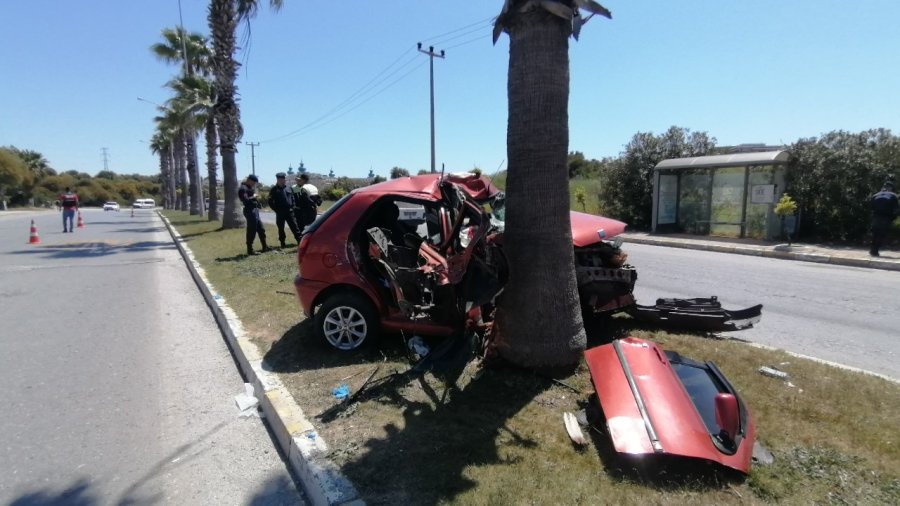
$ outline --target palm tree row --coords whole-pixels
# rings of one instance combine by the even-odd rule
[[[235,85],[239,63],[233,58],[237,49],[235,32],[239,24],[252,18],[258,10],[258,0],[210,0],[208,19],[212,40],[198,33],[188,33],[181,29],[162,29],[162,41],[151,46],[151,51],[161,60],[181,66],[183,72],[166,84],[174,94],[159,110],[161,114],[155,118],[157,129],[150,146],[151,150],[160,157],[160,168],[163,184],[164,206],[188,211],[192,214],[202,214],[204,200],[196,146],[197,132],[204,130],[209,201],[208,217],[209,221],[220,220],[218,207],[216,146],[222,158],[224,189],[224,207],[223,228],[238,228],[244,225],[237,201],[238,186],[235,153],[243,133]],[[270,7],[277,10],[282,6],[282,0],[269,0]]]
[[[211,60],[208,41],[202,34],[188,33],[181,29],[166,29],[162,30],[163,42],[151,45],[151,50],[160,60],[181,65],[182,73],[167,84],[174,94],[164,105],[159,107],[160,115],[156,117],[157,131],[151,144],[151,149],[160,156],[160,167],[164,189],[164,206],[188,211],[193,215],[203,214],[204,202],[196,145],[197,132],[207,124],[207,119],[212,117],[213,88],[209,80]],[[215,203],[216,173],[216,160],[214,152],[208,149],[207,166],[211,200]],[[214,205],[209,208],[209,220],[218,220],[218,208]],[[215,135],[211,147],[215,147]]]

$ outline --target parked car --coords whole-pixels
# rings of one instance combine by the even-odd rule
[[[294,286],[304,313],[314,320],[316,334],[334,347],[348,352],[374,340],[381,330],[448,336],[474,322],[481,323],[490,315],[494,299],[506,282],[507,270],[502,241],[505,196],[485,178],[471,174],[448,175],[428,174],[397,179],[357,189],[340,199],[305,229],[297,251],[299,271]],[[624,222],[577,212],[570,213],[579,292],[584,312],[610,312],[634,305],[632,293],[637,276],[635,269],[627,264],[619,242],[610,241],[625,230]]]
[[[104,203],[103,208],[104,211],[120,211],[120,207],[118,203],[110,201],[111,202],[108,202]]]

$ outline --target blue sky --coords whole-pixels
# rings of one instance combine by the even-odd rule
[[[900,133],[900,70],[898,66],[900,2],[885,0],[839,2],[834,0],[754,1],[690,0],[679,2],[604,0],[614,20],[593,19],[571,45],[570,148],[593,158],[617,155],[636,131],[662,132],[672,124],[711,133],[721,145],[755,142],[788,143],[835,129],[860,130],[884,126]],[[416,171],[430,166],[428,74],[427,57],[414,51],[417,40],[446,50],[446,60],[435,60],[437,162],[454,171],[478,166],[491,173],[506,159],[506,80],[508,45],[505,35],[492,47],[490,19],[500,11],[502,0],[439,1],[435,0],[288,0],[279,14],[264,8],[252,23],[249,47],[237,55],[244,64],[238,81],[246,141],[262,142],[256,150],[256,172],[266,179],[302,161],[312,170],[362,177],[371,169],[385,176],[393,165]],[[144,143],[153,133],[154,107],[136,97],[162,103],[169,95],[163,84],[178,71],[153,58],[148,47],[160,39],[160,29],[178,25],[178,0],[6,0],[0,42],[0,144],[41,151],[57,170],[75,169],[93,174],[103,168],[102,147],[109,148],[109,169],[122,173],[155,173],[158,162]],[[182,0],[185,28],[207,34],[206,0]],[[238,155],[239,175],[250,173],[250,148],[245,145]],[[324,120],[290,136],[285,136],[324,116]]]

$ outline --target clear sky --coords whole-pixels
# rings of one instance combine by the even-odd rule
[[[672,124],[711,133],[721,146],[744,143],[788,143],[836,129],[855,131],[882,126],[900,132],[899,2],[895,0],[759,0],[755,1],[701,0],[671,1],[603,0],[614,20],[594,18],[571,45],[570,148],[593,158],[617,155],[636,131],[662,132]],[[237,58],[244,63],[238,82],[245,135],[243,141],[256,141],[256,171],[266,180],[303,160],[310,170],[354,177],[365,176],[370,168],[385,176],[393,165],[416,171],[430,166],[428,58],[414,50],[418,40],[447,51],[445,60],[435,59],[437,162],[454,171],[478,166],[491,173],[506,159],[506,77],[509,46],[505,35],[492,47],[490,18],[499,12],[503,0],[287,0],[279,14],[264,8],[251,25],[250,38]],[[108,148],[110,169],[120,173],[155,173],[159,164],[145,143],[153,135],[155,107],[136,98],[162,103],[169,95],[163,84],[179,70],[156,60],[147,48],[160,39],[160,29],[178,26],[178,0],[0,0],[0,144],[41,151],[57,171],[74,169],[94,174],[103,168],[102,147]],[[207,0],[182,0],[185,29],[207,33]],[[251,172],[250,147],[244,145],[238,156],[239,176]]]

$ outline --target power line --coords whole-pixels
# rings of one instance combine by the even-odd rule
[[[417,46],[413,46],[403,51],[394,61],[379,72],[366,83],[337,105],[313,120],[286,134],[262,141],[266,143],[282,141],[295,136],[303,134],[326,125],[352,111],[385,91],[420,67],[420,64],[415,67],[370,96],[351,106],[353,102],[370,93],[392,77],[396,75],[415,61],[418,55],[414,55],[402,64],[397,66],[409,53],[415,50]],[[431,41],[441,41],[434,44],[439,44],[461,38],[486,28],[495,17],[492,16],[430,38],[420,39],[424,42]],[[479,36],[450,47],[457,47],[471,43],[485,37]],[[328,118],[346,107],[350,108],[333,117]]]

